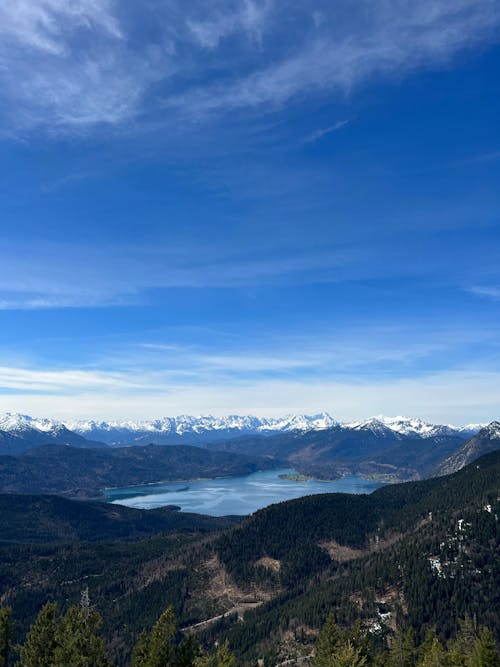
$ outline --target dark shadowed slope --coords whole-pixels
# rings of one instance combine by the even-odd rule
[[[133,540],[142,539],[158,533],[178,531],[204,531],[227,526],[233,524],[233,518],[218,518],[178,512],[168,508],[147,511],[128,508],[104,503],[76,501],[54,496],[0,494],[0,542],[39,543],[92,541]]]

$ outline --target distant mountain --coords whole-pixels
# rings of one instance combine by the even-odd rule
[[[438,436],[451,436],[458,435],[466,438],[478,432],[485,424],[468,424],[463,426],[443,425],[434,425],[417,418],[409,418],[400,416],[394,417],[387,417],[379,415],[360,422],[344,423],[343,427],[349,429],[357,430],[362,429],[370,429],[375,432],[383,432],[387,430],[404,435],[415,436],[425,438],[432,438]]]
[[[242,453],[251,451],[256,455],[273,457],[283,460],[300,472],[321,479],[333,479],[337,477],[354,474],[390,482],[425,479],[442,473],[441,468],[443,462],[462,450],[468,429],[445,426],[432,426],[418,420],[411,420],[373,418],[365,421],[346,425],[339,424],[329,429],[301,432],[281,433],[265,438],[257,436],[212,442],[204,446],[213,449]],[[495,448],[494,446],[476,450],[472,445],[468,462]]]
[[[7,413],[0,417],[0,454],[17,454],[42,445],[51,444],[63,444],[81,448],[105,447],[105,443],[90,440],[70,430],[62,423],[46,418],[39,419],[24,415],[13,413]]]
[[[435,425],[416,418],[376,416],[359,422],[341,423],[326,413],[311,415],[291,415],[280,418],[263,418],[252,416],[203,417],[183,416],[146,421],[68,421],[64,423],[46,418],[35,418],[25,415],[6,413],[0,420],[0,454],[16,455],[49,444],[64,444],[83,449],[99,448],[140,447],[147,445],[188,445],[238,454],[266,458],[266,465],[284,463],[314,477],[329,479],[348,474],[357,474],[389,481],[420,479],[440,473],[440,463],[460,450],[465,441],[480,430],[481,425],[471,424],[465,426]],[[81,489],[85,494],[96,486],[90,475]],[[41,486],[37,491],[54,492],[61,488],[58,481],[55,487]],[[177,467],[179,478],[189,477],[191,469],[181,470]],[[66,484],[63,493],[73,492],[76,487]],[[230,474],[225,467],[223,471],[215,474]],[[25,493],[35,490],[26,486]]]
[[[490,452],[500,449],[500,422],[495,421],[490,424],[479,431],[479,433],[466,442],[462,447],[444,460],[438,469],[438,474],[445,475],[455,472],[459,470],[481,456]]]
[[[99,440],[115,446],[119,445],[148,444],[174,444],[188,441],[192,444],[247,435],[269,435],[282,432],[302,432],[327,429],[339,424],[336,420],[326,413],[322,413],[315,415],[291,415],[281,418],[261,418],[253,416],[230,415],[225,417],[203,416],[196,417],[187,415],[150,420],[132,421],[88,421],[74,420],[65,422],[66,427],[85,437]]]
[[[339,427],[346,431],[371,430],[379,435],[384,432],[424,438],[430,438],[438,436],[457,436],[465,439],[478,432],[483,424],[470,424],[465,426],[433,425],[419,419],[402,417],[373,417],[364,421],[342,424],[326,412],[314,415],[290,415],[280,418],[264,418],[253,416],[230,415],[225,417],[203,416],[197,417],[184,415],[176,417],[165,417],[153,420],[131,421],[86,421],[76,420],[64,422],[66,427],[82,436],[107,443],[111,445],[154,444],[173,444],[183,442],[197,444],[243,436],[256,435],[269,436],[281,433],[302,433],[325,430]]]

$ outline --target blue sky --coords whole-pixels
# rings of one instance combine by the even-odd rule
[[[253,413],[265,415],[326,410],[342,420],[382,413],[418,415],[435,421],[463,423],[500,417],[500,2],[485,0],[386,0],[382,2],[243,0],[198,1],[20,0],[0,7],[0,398],[2,409],[61,417],[146,417],[187,413]]]

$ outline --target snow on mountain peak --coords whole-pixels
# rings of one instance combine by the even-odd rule
[[[478,435],[487,435],[491,439],[500,439],[500,421],[494,421],[489,424],[483,427]]]
[[[0,417],[0,430],[10,432],[20,432],[24,431],[35,430],[46,433],[56,431],[64,428],[61,423],[47,418],[34,418],[28,415],[8,412],[1,416]]]
[[[428,438],[438,436],[459,435],[463,437],[469,437],[480,431],[487,424],[471,424],[459,427],[448,425],[433,425],[421,419],[401,416],[389,417],[379,415],[355,422],[340,423],[327,413],[323,412],[314,415],[290,414],[280,417],[259,417],[251,415],[233,415],[221,416],[203,415],[197,416],[183,415],[146,420],[115,420],[111,421],[83,420],[69,420],[62,422],[46,418],[35,418],[27,415],[7,413],[0,417],[0,430],[20,433],[35,430],[41,433],[56,433],[67,428],[89,439],[102,440],[107,442],[138,441],[149,438],[164,442],[184,436],[222,437],[252,434],[265,434],[295,432],[304,432],[338,427],[355,430],[369,430],[382,436],[396,433],[404,436]],[[498,429],[492,437],[500,437],[500,426],[497,421],[492,423],[498,425]]]
[[[339,423],[326,412],[314,415],[289,415],[277,418],[262,418],[254,416],[229,415],[224,417],[217,417],[210,415],[203,415],[199,416],[185,415],[148,420],[101,421],[87,420],[83,421],[77,420],[66,421],[65,426],[82,434],[87,434],[97,430],[102,430],[107,432],[125,430],[132,432],[147,432],[167,435],[172,434],[183,435],[183,434],[227,431],[244,432],[275,432],[297,430],[302,431],[331,428]]]

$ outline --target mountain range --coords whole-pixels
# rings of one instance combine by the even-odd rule
[[[5,452],[10,438],[12,451],[20,451],[23,447],[23,440],[38,444],[56,443],[77,446],[89,446],[84,440],[96,446],[103,443],[113,446],[152,444],[197,444],[242,436],[257,435],[268,436],[284,433],[303,433],[333,429],[340,429],[345,432],[374,432],[382,435],[386,432],[421,438],[431,438],[439,436],[456,436],[466,439],[478,432],[486,424],[468,424],[464,426],[434,425],[417,418],[376,416],[362,421],[342,423],[326,413],[311,415],[291,415],[277,418],[231,415],[225,417],[203,416],[196,417],[185,415],[149,420],[100,421],[90,420],[74,420],[58,421],[46,418],[34,418],[27,415],[7,413],[0,418],[0,445]]]
[[[107,431],[89,427],[78,432],[59,422],[20,415],[8,414],[0,419],[0,492],[19,493],[56,493],[71,497],[100,497],[105,487],[160,482],[166,480],[224,476],[286,466],[316,479],[335,479],[350,474],[387,482],[417,480],[454,472],[481,455],[500,448],[500,427],[497,421],[474,432],[480,425],[461,427],[434,425],[415,419],[377,417],[361,422],[342,424],[325,414],[310,417],[298,416],[280,420],[260,419],[254,417],[204,418],[175,418],[175,439],[165,446],[164,434],[173,432],[174,426],[165,420],[148,423],[150,430],[146,432],[146,422],[128,422],[127,431],[122,423],[120,432],[128,446],[116,445],[117,425]],[[82,433],[94,436],[111,435],[109,444],[83,437]]]
[[[7,413],[0,417],[0,454],[17,454],[47,444],[62,444],[85,449],[106,446],[102,443],[93,441],[67,428],[63,423],[45,418],[35,418],[25,415]]]

